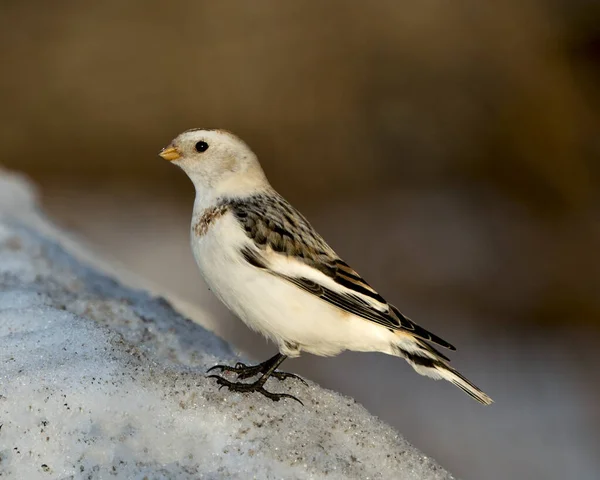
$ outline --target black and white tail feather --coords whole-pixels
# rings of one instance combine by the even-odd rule
[[[494,402],[491,398],[456,370],[448,365],[448,358],[423,341],[415,341],[421,348],[418,353],[410,353],[405,350],[399,349],[398,356],[404,357],[417,373],[436,380],[441,379],[449,381],[468,395],[482,404],[488,405]]]

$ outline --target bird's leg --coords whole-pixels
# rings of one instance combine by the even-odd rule
[[[260,373],[265,374],[271,367],[274,363],[278,362],[277,365],[281,364],[287,356],[278,353],[264,362],[254,365],[249,366],[240,362],[236,363],[233,367],[225,365],[216,365],[210,368],[207,373],[218,368],[222,372],[231,372],[236,373],[239,380],[250,378]],[[296,378],[306,385],[306,382],[300,377],[292,373],[276,371],[272,371],[270,375],[271,376],[280,380],[284,380],[287,378]],[[283,360],[279,361],[282,356]]]
[[[252,383],[232,382],[218,375],[209,375],[209,378],[215,378],[221,387],[226,386],[230,391],[245,392],[258,392],[274,401],[278,401],[282,398],[291,398],[303,405],[301,401],[295,397],[289,394],[281,394],[269,392],[264,389],[264,385],[268,378],[274,375],[276,368],[288,357],[282,354],[278,354],[268,360],[256,366],[248,367],[242,364],[238,364],[234,367],[221,366],[219,365],[211,368],[209,371],[216,368],[220,368],[226,371],[233,371],[237,373],[245,373],[247,368],[256,369],[254,368],[261,367],[248,376],[252,376],[258,373],[264,373],[259,379]]]

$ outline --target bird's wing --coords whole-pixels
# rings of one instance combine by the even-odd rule
[[[360,275],[341,259],[334,252],[312,227],[304,217],[279,195],[274,193],[257,195],[241,200],[230,201],[228,206],[250,240],[240,251],[245,260],[254,266],[292,283],[307,292],[345,311],[381,325],[389,329],[404,331],[449,349],[456,350],[451,344],[414,323],[400,312],[396,307],[386,302]]]

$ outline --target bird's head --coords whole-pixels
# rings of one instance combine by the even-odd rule
[[[197,192],[203,195],[212,194],[225,195],[229,194],[240,195],[255,193],[269,186],[256,156],[248,146],[240,139],[228,131],[222,130],[200,129],[193,129],[184,132],[176,137],[172,142],[159,153],[161,157],[175,164],[184,170],[194,184]]]

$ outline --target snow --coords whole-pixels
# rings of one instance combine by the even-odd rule
[[[141,289],[131,288],[87,265],[70,252],[69,245],[49,233],[53,229],[36,213],[32,188],[21,179],[0,171],[0,477],[9,478],[273,478],[448,479],[452,476],[409,444],[401,435],[374,417],[353,400],[310,383],[308,387],[295,380],[268,380],[268,389],[291,394],[303,399],[305,406],[286,400],[275,403],[261,396],[233,393],[217,387],[203,372],[216,363],[234,363],[239,358],[228,344],[172,308],[169,301]]]

